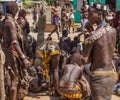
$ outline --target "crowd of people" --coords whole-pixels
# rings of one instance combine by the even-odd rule
[[[106,22],[106,16],[108,16],[108,11],[107,6],[100,3],[95,2],[88,6],[86,0],[84,0],[83,5],[81,9],[82,15],[82,26],[84,33],[85,40],[82,47],[80,39],[81,33],[75,36],[73,40],[68,36],[70,32],[71,26],[73,33],[75,28],[74,23],[74,9],[70,7],[70,11],[68,14],[65,6],[64,5],[61,11],[61,18],[60,16],[59,9],[60,9],[58,1],[54,1],[54,5],[52,8],[52,22],[55,26],[54,30],[49,34],[47,39],[36,49],[37,42],[30,34],[30,29],[29,22],[26,18],[26,12],[23,8],[19,11],[17,19],[14,19],[18,11],[18,5],[14,2],[8,2],[6,8],[6,13],[4,19],[2,19],[3,13],[4,12],[0,11],[0,38],[1,46],[5,56],[4,70],[5,80],[5,88],[6,100],[23,100],[24,96],[28,95],[29,91],[32,92],[39,92],[44,89],[49,92],[46,92],[51,95],[64,97],[64,99],[69,99],[92,100],[111,100],[113,92],[120,94],[120,61],[119,57],[120,53],[120,34],[119,36],[120,30],[120,11],[117,11],[113,16],[113,18]],[[52,41],[52,34],[56,31],[59,41],[59,43]],[[37,11],[34,7],[33,14],[33,20],[34,20],[33,24],[37,23]],[[62,29],[62,37],[59,36],[59,27],[63,28]],[[36,67],[34,63],[36,58],[40,60]],[[35,75],[32,75],[33,71],[33,65],[34,67]],[[44,7],[43,9],[42,7],[41,12],[43,14]],[[96,28],[92,27],[96,24]],[[59,23],[61,19],[61,24]]]

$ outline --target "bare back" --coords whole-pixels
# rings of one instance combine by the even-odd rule
[[[72,64],[67,64],[66,66],[65,64],[63,75],[61,79],[63,81],[67,82],[71,81],[75,82],[75,81],[79,80],[79,79],[82,74],[82,68],[78,66],[76,66]]]

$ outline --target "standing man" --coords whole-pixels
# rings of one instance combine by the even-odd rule
[[[56,1],[55,0],[54,5],[52,8],[52,16],[53,14],[52,19],[53,26],[54,24],[55,26],[54,30],[49,34],[50,38],[51,36],[55,31],[57,33],[58,39],[60,38],[59,33],[59,17],[60,19],[59,15],[61,15],[59,13],[60,9],[58,1]]]
[[[10,100],[22,100],[22,96],[21,98],[22,95],[23,97],[22,92],[25,90],[21,88],[22,84],[25,84],[23,80],[24,80],[25,75],[23,71],[29,67],[30,66],[30,62],[28,61],[26,56],[25,55],[23,51],[24,46],[23,45],[23,40],[20,28],[14,17],[15,17],[16,14],[18,10],[18,7],[16,3],[11,1],[12,2],[8,2],[6,9],[6,15],[2,23],[1,29],[3,30],[0,33],[0,38],[2,41],[2,48],[5,55],[5,62],[4,66],[5,74],[5,82],[6,94],[9,99]],[[24,87],[27,88],[27,86]],[[21,93],[20,91],[21,89]]]
[[[92,100],[111,100],[113,88],[115,84],[115,79],[114,74],[115,76],[115,71],[113,71],[114,68],[112,63],[112,59],[114,54],[114,50],[116,42],[116,30],[108,24],[105,22],[105,18],[106,6],[103,5],[99,3],[94,3],[93,5],[89,7],[88,12],[88,19],[91,25],[96,24],[97,24],[97,29],[91,32],[87,38],[86,37],[85,43],[86,45],[83,58],[87,63],[88,59],[91,63],[90,71],[91,71],[90,79],[90,83],[92,94]]]

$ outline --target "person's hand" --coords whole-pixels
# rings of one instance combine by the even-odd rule
[[[94,29],[92,25],[88,22],[87,24],[86,22],[85,28],[86,28],[88,32],[90,32],[94,31]]]
[[[23,66],[24,64],[25,69],[29,69],[27,68],[31,67],[32,64],[29,62],[27,58],[25,58],[21,61],[23,61]]]

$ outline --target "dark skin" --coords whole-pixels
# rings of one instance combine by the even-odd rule
[[[69,64],[65,65],[63,70],[63,74],[60,80],[67,82],[65,83],[70,82],[75,82],[80,81],[81,85],[82,83],[83,88],[85,84],[88,86],[85,88],[83,89],[85,89],[86,93],[87,94],[89,95],[90,93],[90,89],[89,84],[87,80],[82,73],[83,73],[83,67],[79,67],[77,63],[73,63],[75,64]]]
[[[63,73],[64,71],[62,78],[60,79],[67,82],[68,81],[74,81],[78,80],[81,76],[81,75],[77,73],[81,73],[82,71],[81,67],[79,67],[75,66],[71,64],[69,65],[65,65],[64,69]],[[76,67],[78,68],[75,68]]]
[[[11,13],[11,16],[7,16],[7,20],[6,18],[5,23],[3,29],[5,31],[1,32],[3,31],[0,31],[0,40],[3,39],[3,43],[9,44],[13,44],[12,45],[14,48],[19,57],[22,59],[22,62],[25,68],[28,69],[26,68],[30,67],[31,64],[30,63],[27,59],[28,58],[24,57],[24,53],[23,53],[19,43],[18,40],[17,34],[18,34],[16,30],[16,28],[15,24],[11,19],[10,21],[11,17],[13,20],[15,16],[17,12],[17,11],[16,12],[13,16]],[[9,73],[11,78],[9,81],[8,79],[9,83],[11,79],[11,83],[9,94],[9,99],[12,100],[17,100],[17,91],[18,93],[17,89],[19,81],[19,78],[17,77],[11,76],[14,75],[11,71]],[[12,65],[15,65],[14,68],[18,68],[20,66],[16,64],[14,64]],[[15,62],[11,62],[14,60],[10,60],[11,65],[12,63],[13,63]],[[7,60],[7,55],[6,58]],[[13,59],[12,57],[11,59]]]
[[[86,45],[86,49],[84,53],[86,57],[84,60],[87,62],[89,59],[87,58],[91,57],[92,60],[90,61],[92,65],[91,66],[91,71],[94,71],[98,69],[108,70],[112,70],[112,60],[114,52],[114,49],[116,41],[116,31],[115,29],[111,29],[113,30],[108,32],[104,35],[103,36],[103,37],[96,41],[92,44],[88,44]],[[88,19],[91,25],[96,24],[98,25],[102,23],[104,19],[101,12],[95,11],[94,10],[94,9],[90,7],[88,11],[89,11],[89,14]],[[95,53],[92,53],[93,52]]]
[[[84,61],[87,63],[90,62],[91,64],[90,69],[91,73],[90,77],[91,93],[92,100],[106,100],[108,97],[108,100],[112,100],[111,99],[112,92],[112,89],[110,90],[111,94],[108,94],[108,96],[103,96],[100,94],[94,95],[94,93],[101,92],[98,90],[102,90],[101,86],[106,87],[102,89],[105,90],[110,87],[106,85],[107,86],[104,86],[106,82],[109,85],[109,82],[111,82],[111,84],[114,84],[110,86],[112,88],[114,85],[115,79],[114,76],[115,75],[105,74],[110,72],[108,71],[113,71],[113,66],[112,61],[114,53],[114,50],[116,42],[116,30],[110,26],[108,25],[104,25],[106,26],[97,27],[96,31],[97,30],[101,29],[105,29],[105,31],[103,35],[99,38],[93,42],[89,44],[86,44],[85,47],[84,55],[83,60]],[[96,24],[98,26],[104,22],[104,19],[103,12],[92,7],[89,7],[88,12],[88,18],[89,22],[91,25]],[[109,80],[109,77],[108,79],[104,76],[107,76],[112,77],[110,81]],[[91,29],[87,31],[91,32],[92,29],[92,25],[91,27],[87,29]],[[107,26],[111,28],[108,30],[107,30]],[[99,73],[91,74],[95,72],[97,72]],[[104,95],[106,91],[103,91],[103,93]],[[101,72],[102,73],[100,76],[99,72]],[[103,82],[103,84],[100,83]],[[106,81],[102,81],[105,80],[106,80]],[[89,35],[91,35],[90,33]],[[105,72],[107,73],[104,73]]]
[[[4,42],[4,39],[8,44],[13,42],[13,44],[14,47],[19,56],[22,57],[23,53],[24,54],[21,49],[17,38],[17,34],[16,27],[14,23],[13,21],[12,23],[12,21],[8,19],[7,21],[6,19],[6,24],[4,28],[6,29],[6,28],[9,30],[5,30],[4,34],[1,33],[2,35],[1,39],[2,37]],[[30,65],[30,62],[25,58],[22,58],[23,63],[27,69]],[[15,40],[17,42],[14,43]]]
[[[74,70],[75,68],[73,67],[77,66],[81,66],[82,65],[81,60],[81,56],[78,48],[77,47],[73,47],[70,58],[70,65],[64,65],[63,71],[64,69],[64,74],[63,74],[61,79],[64,80],[74,81],[77,80],[80,75],[75,71]],[[83,67],[78,67],[78,69],[80,69],[81,72],[83,69]],[[69,66],[69,67],[68,68],[68,66]]]

